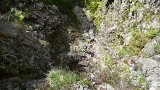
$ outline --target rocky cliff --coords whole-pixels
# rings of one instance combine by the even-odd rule
[[[160,38],[159,34],[160,26],[160,4],[159,0],[85,0],[79,1],[71,0],[66,1],[60,0],[61,1],[43,0],[40,1],[36,0],[27,0],[29,1],[21,0],[2,0],[4,4],[0,6],[1,17],[0,20],[0,67],[1,74],[0,81],[0,89],[5,90],[17,90],[21,89],[32,90],[36,89],[49,90],[160,90],[160,62],[159,64],[160,56]]]

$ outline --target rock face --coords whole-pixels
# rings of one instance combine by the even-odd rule
[[[13,26],[12,25],[12,24],[6,21],[2,20],[0,20],[0,31],[1,35],[0,40],[1,44],[1,55],[0,60],[1,58],[0,65],[0,70],[5,71],[3,72],[8,73],[16,75],[27,73],[40,73],[38,74],[45,72],[50,69],[51,69],[53,63],[51,59],[50,52],[49,54],[50,48],[47,46],[45,46],[40,43],[37,39],[26,33]]]

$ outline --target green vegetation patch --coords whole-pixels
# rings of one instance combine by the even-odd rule
[[[139,55],[141,54],[141,50],[143,49],[145,44],[150,40],[154,38],[158,35],[159,31],[152,27],[149,28],[147,32],[146,30],[146,32],[139,29],[135,27],[132,27],[132,28],[128,30],[128,31],[132,33],[132,37],[128,45],[123,46],[122,49],[119,50],[119,56],[122,57],[126,55]],[[157,47],[155,47],[158,53],[159,48],[158,50]]]
[[[100,26],[101,21],[102,17],[98,12],[101,8],[103,5],[103,4],[102,0],[86,0],[89,2],[86,2],[87,6],[88,8],[89,6],[90,11],[90,15],[93,19],[94,23],[97,28],[97,30]]]
[[[151,27],[148,33],[148,36],[152,39],[156,37],[158,35],[159,31],[152,27]]]
[[[86,0],[86,4],[88,8],[89,7],[92,13],[95,13],[98,8],[102,3],[102,0]]]
[[[132,37],[130,41],[128,46],[126,46],[120,50],[119,54],[121,55],[119,56],[123,56],[127,54],[134,55],[140,55],[141,54],[141,50],[143,49],[145,44],[150,40],[154,38],[158,35],[159,31],[152,27],[148,29],[149,30],[145,32],[135,27],[135,28],[128,29],[130,30],[128,31],[132,33]]]
[[[71,85],[72,85],[78,81],[80,81],[80,75],[77,74],[73,72],[63,70],[59,69],[54,69],[56,70],[53,70],[50,72],[49,73],[47,76],[47,79],[49,83],[51,86],[52,87],[56,89],[56,90],[63,89],[68,89],[66,90],[71,89]]]
[[[17,8],[12,8],[11,11],[10,20],[13,21],[17,22],[22,21],[29,15],[27,13],[20,10],[15,9]]]

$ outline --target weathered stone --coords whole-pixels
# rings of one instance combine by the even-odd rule
[[[149,86],[149,90],[159,90],[160,88],[160,72],[159,74],[160,70],[160,63],[152,59],[148,58],[144,59],[146,58],[141,59],[143,58],[139,59],[139,60],[142,64],[142,70],[143,72],[146,76],[146,78],[148,82]]]
[[[157,46],[157,42],[154,40],[146,44],[142,50],[143,53],[148,57],[153,56],[155,53],[154,48],[156,44]]]

